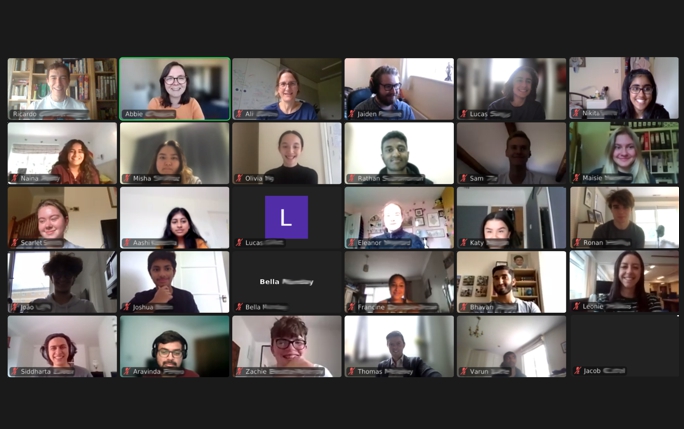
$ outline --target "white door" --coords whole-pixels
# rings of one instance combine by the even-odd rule
[[[208,252],[177,252],[177,272],[173,284],[192,293],[200,313],[227,313],[229,308],[227,276],[227,266],[228,252]]]
[[[229,212],[208,212],[211,226],[214,232],[214,236],[209,244],[211,248],[219,249],[230,248],[229,227]]]
[[[357,239],[359,238],[361,218],[361,213],[356,213],[345,217],[345,243],[349,238]]]

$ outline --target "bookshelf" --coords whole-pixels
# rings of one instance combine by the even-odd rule
[[[12,58],[8,66],[11,71],[11,80],[8,99],[8,110],[26,110],[31,103],[49,95],[46,70],[53,62],[62,62],[69,67],[71,82],[67,95],[85,104],[89,111],[91,120],[115,120],[118,116],[118,62],[116,58]]]
[[[632,122],[626,121],[610,123],[610,132],[621,126],[627,126],[631,128],[640,139],[642,153],[648,169],[651,174],[659,184],[678,184],[678,162],[679,127],[677,122],[647,121]]]

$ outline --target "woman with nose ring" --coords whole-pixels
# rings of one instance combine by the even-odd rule
[[[536,100],[539,81],[538,75],[534,69],[530,67],[523,66],[515,70],[505,84],[502,93],[504,97],[492,102],[487,109],[489,119],[492,111],[507,111],[512,113],[510,117],[502,118],[509,122],[536,121],[546,120],[543,105]]]
[[[68,141],[58,155],[58,160],[52,167],[50,174],[59,176],[59,180],[51,184],[62,184],[66,185],[81,184],[100,184],[99,173],[94,164],[92,156],[83,141],[77,139],[73,139]]]
[[[395,305],[400,306],[406,304],[414,304],[414,302],[407,299],[406,296],[406,292],[407,282],[404,276],[400,274],[393,274],[389,280],[390,298],[379,302],[373,313],[420,313],[420,310],[408,308],[404,310],[399,307],[391,309],[388,308],[388,305]]]
[[[193,170],[187,164],[186,158],[182,149],[177,141],[170,140],[163,143],[157,148],[155,156],[151,164],[148,174],[153,175],[180,176],[180,181],[164,181],[159,183],[166,184],[188,184],[193,185],[202,184],[201,180],[197,177],[193,175]]]
[[[280,167],[267,171],[264,176],[264,184],[318,184],[318,176],[316,171],[310,168],[299,165],[298,161],[303,152],[304,142],[302,135],[298,132],[293,130],[289,130],[280,135],[278,145],[278,149],[282,158],[283,163]]]
[[[64,236],[69,223],[69,217],[67,209],[60,201],[53,199],[47,199],[40,202],[37,207],[36,211],[38,230],[40,237],[19,237],[24,243],[19,244],[18,249],[51,249],[74,248],[83,248],[72,243],[65,239]],[[37,241],[42,239],[42,242]],[[29,240],[34,239],[35,241]]]
[[[615,263],[613,281],[609,294],[599,296],[598,302],[603,304],[601,311],[614,312],[659,312],[663,310],[657,296],[647,293],[645,289],[644,264],[642,257],[637,251],[625,251],[619,255]]]
[[[185,70],[184,66],[179,63],[174,61],[165,66],[159,79],[161,95],[152,99],[148,105],[148,111],[170,110],[175,112],[175,118],[164,117],[160,115],[158,119],[200,120],[206,119],[205,118],[199,103],[196,99],[190,96],[191,90],[190,79]],[[153,114],[151,118],[157,118]]]
[[[593,170],[589,175],[593,177],[603,176],[601,183],[628,184],[633,183],[656,183],[655,178],[650,174],[642,156],[641,143],[637,135],[628,127],[623,126],[616,129],[610,136],[606,146],[604,155],[605,163],[603,167]],[[605,176],[620,176],[621,178],[617,180],[607,181]],[[591,182],[584,181],[586,184]]]

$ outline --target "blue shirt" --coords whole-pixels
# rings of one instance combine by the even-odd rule
[[[315,109],[311,104],[304,102],[298,110],[290,114],[285,113],[279,108],[279,104],[277,102],[267,106],[262,110],[269,111],[274,111],[279,115],[276,117],[258,117],[259,120],[293,120],[297,121],[314,120],[318,119]]]

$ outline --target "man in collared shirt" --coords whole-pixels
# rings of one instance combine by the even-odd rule
[[[555,183],[555,180],[549,176],[531,172],[527,168],[527,163],[531,155],[531,142],[527,135],[521,131],[516,131],[507,138],[505,154],[509,161],[509,171],[503,173],[498,176],[498,182],[490,182],[499,185],[503,184],[508,185],[523,185],[550,184]]]
[[[516,285],[515,272],[509,266],[502,265],[494,267],[492,271],[493,285],[493,290],[497,295],[492,302],[484,306],[485,308],[471,311],[474,313],[541,313],[540,309],[534,302],[522,300],[514,296],[512,292]]]
[[[383,373],[375,376],[378,377],[389,377],[393,376],[402,377],[441,377],[442,375],[428,365],[419,357],[408,357],[403,354],[405,346],[405,341],[402,333],[398,331],[392,331],[386,337],[387,344],[391,357],[379,363],[378,370],[383,370]],[[402,374],[391,375],[386,371],[384,371],[390,369],[404,370]]]
[[[415,116],[410,106],[406,103],[398,99],[401,87],[398,70],[390,66],[386,65],[378,68],[372,73],[369,84],[370,88],[374,95],[370,98],[363,101],[356,106],[349,106],[355,111],[361,113],[361,117],[354,114],[352,119],[387,120],[415,120]],[[384,112],[401,113],[396,115],[384,115],[380,112]],[[371,115],[362,115],[365,113],[371,113]]]

